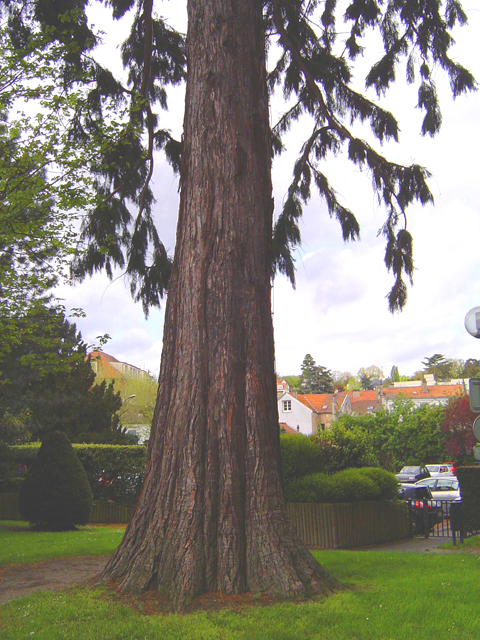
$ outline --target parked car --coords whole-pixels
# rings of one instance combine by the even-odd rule
[[[436,477],[422,480],[416,483],[415,486],[428,486],[431,491],[433,499],[437,502],[437,506],[441,506],[448,517],[450,510],[449,506],[451,502],[457,501],[461,501],[461,496],[459,482],[455,476],[447,477],[438,476]]]
[[[421,466],[404,466],[401,470],[396,476],[399,483],[414,483],[424,478],[430,477],[430,473],[425,467]]]
[[[448,465],[449,469],[453,475],[456,475],[456,466],[457,466],[456,462],[445,462],[441,464]]]
[[[430,464],[426,466],[426,470],[427,469],[431,477],[434,477],[442,475],[454,475],[447,464]]]
[[[409,501],[411,512],[413,535],[423,535],[425,532],[425,523],[428,527],[428,531],[432,530],[434,526],[443,520],[443,510],[433,499],[432,493],[429,487],[410,483],[399,484],[399,499]]]

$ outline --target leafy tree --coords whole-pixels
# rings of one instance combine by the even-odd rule
[[[0,63],[0,313],[3,316],[21,311],[51,288],[60,277],[68,275],[67,267],[76,242],[75,222],[78,213],[94,201],[91,179],[84,166],[84,158],[90,154],[87,145],[82,145],[81,151],[65,125],[75,111],[75,105],[82,93],[70,83],[68,95],[64,90],[61,61],[76,44],[54,41],[48,28],[27,33],[23,30],[13,2],[4,10],[10,17],[0,25],[0,45],[2,52]],[[67,29],[71,18],[65,16],[65,26]],[[0,3],[0,17],[4,5]]]
[[[75,326],[66,319],[61,308],[35,303],[24,315],[0,319],[0,330],[4,339],[1,344],[0,395],[0,418],[3,426],[13,428],[11,439],[17,440],[28,432],[35,438],[46,431],[57,430],[64,431],[73,442],[93,442],[118,443],[127,440],[120,427],[117,413],[121,405],[120,396],[105,381],[101,385],[93,386],[95,376],[86,357],[86,346]]]
[[[473,447],[476,443],[476,439],[473,433],[473,423],[477,415],[471,412],[470,407],[470,400],[468,394],[463,394],[449,399],[448,405],[444,409],[443,419],[440,424],[440,429],[445,439],[445,445],[448,456],[457,459],[471,453]]]
[[[307,354],[304,359],[301,366],[302,375],[301,375],[300,388],[303,394],[333,393],[333,377],[331,371],[320,365],[316,365],[315,361],[311,355]]]
[[[357,239],[360,227],[353,213],[344,207],[323,170],[327,157],[344,152],[356,166],[369,172],[377,198],[385,205],[386,217],[381,231],[386,241],[385,263],[395,280],[387,301],[391,310],[401,309],[406,301],[406,280],[413,275],[412,239],[404,224],[410,204],[432,202],[427,170],[416,164],[404,167],[386,158],[377,148],[385,141],[399,139],[397,119],[366,94],[371,88],[380,96],[393,85],[400,64],[406,61],[407,81],[418,84],[418,106],[424,113],[422,134],[435,135],[441,127],[441,116],[432,72],[437,66],[449,77],[454,97],[476,87],[472,75],[449,56],[454,24],[467,22],[459,2],[432,0],[383,4],[350,0],[346,7],[303,0],[244,0],[234,6],[217,0],[188,0],[189,23],[186,43],[153,14],[153,0],[113,0],[109,3],[117,20],[136,7],[132,31],[121,52],[130,76],[126,88],[84,54],[95,44],[81,0],[73,2],[75,23],[64,27],[65,8],[70,3],[3,1],[20,36],[48,28],[56,42],[76,41],[78,47],[65,58],[62,70],[65,80],[92,68],[97,82],[76,112],[71,134],[98,142],[99,153],[87,166],[94,174],[98,202],[86,218],[82,235],[88,246],[74,265],[79,277],[104,267],[111,276],[116,265],[130,275],[132,292],[146,307],[157,304],[168,286],[159,390],[145,483],[137,510],[124,539],[102,575],[129,590],[156,589],[180,609],[202,592],[213,590],[228,594],[249,591],[291,598],[310,593],[328,593],[340,586],[313,559],[289,525],[282,492],[270,296],[271,271],[280,271],[294,280],[293,252],[300,242],[299,219],[314,184],[326,203],[329,214],[339,220],[344,239]],[[153,222],[151,180],[155,148],[164,150],[182,178],[176,251],[172,267]],[[302,149],[272,237],[271,154],[282,151],[284,136],[302,115],[311,120],[311,132]],[[166,86],[185,77],[185,50],[188,56],[184,135],[179,144],[160,125],[155,109],[166,104]],[[355,67],[370,29],[380,33],[385,51],[367,74],[365,95],[352,88]],[[278,87],[290,102],[271,132],[267,94]],[[127,104],[124,127],[110,134],[102,124],[105,111]],[[271,74],[266,74],[265,39],[279,41]],[[357,137],[355,123],[371,127],[372,143]],[[130,202],[138,207],[135,219],[126,205]]]
[[[62,432],[54,431],[43,435],[42,443],[34,463],[29,470],[20,490],[19,499],[19,509],[22,516],[38,528],[56,531],[75,529],[75,525],[86,524],[89,519],[93,502],[91,489],[85,472],[66,435]]]
[[[468,359],[464,364],[464,366],[461,377],[465,378],[480,377],[480,361],[476,359]]]
[[[332,454],[328,464],[325,469],[326,473],[331,473],[351,468],[370,467],[375,467],[379,465],[378,453],[374,449],[372,435],[364,430],[357,430],[353,431],[344,427],[345,426],[336,422],[332,424],[332,429],[315,436],[315,440],[324,448],[330,446]]]
[[[406,464],[421,464],[437,461],[445,456],[445,438],[441,431],[439,426],[443,418],[443,407],[424,405],[420,407],[415,407],[413,401],[403,398],[397,398],[391,411],[380,410],[368,415],[341,415],[333,426],[333,439],[337,430],[340,434],[347,433],[353,443],[358,442],[358,446],[368,451],[367,442],[370,449],[370,453],[382,467],[392,471],[397,471]]]

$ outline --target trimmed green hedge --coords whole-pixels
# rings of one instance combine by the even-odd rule
[[[397,494],[397,482],[394,475],[379,468],[352,469],[332,475],[315,473],[324,467],[320,447],[310,438],[295,434],[287,434],[280,437],[284,480],[287,502],[322,502],[321,496],[326,496],[326,502],[344,502],[360,500],[372,500],[395,499]],[[125,446],[120,445],[74,444],[73,446],[86,472],[93,494],[94,500],[110,500],[122,505],[135,505],[141,489],[146,463],[146,448],[137,445]],[[23,464],[28,468],[38,451],[40,443],[12,447],[16,457],[16,465]],[[340,473],[347,474],[344,480],[331,480],[338,477]],[[360,481],[357,475],[350,475],[356,471],[362,474]]]
[[[466,531],[473,531],[480,530],[480,466],[469,466],[467,467],[457,467],[456,474],[459,481],[463,507],[462,506],[464,524]]]
[[[304,503],[337,503],[397,499],[398,484],[394,474],[379,468],[363,468],[361,469],[349,469],[330,475],[319,473],[309,474],[290,483],[286,488],[286,496],[287,502]]]
[[[23,518],[33,524],[51,531],[62,531],[74,529],[76,525],[83,525],[89,521],[92,508],[92,492],[84,469],[65,433],[58,431],[53,431],[45,435],[37,456],[20,490],[18,506]]]
[[[146,448],[136,445],[126,445],[73,444],[72,445],[84,468],[91,488],[94,500],[113,501],[118,504],[125,505],[135,505],[142,486],[146,463]],[[41,443],[26,444],[11,447],[16,457],[16,466],[24,465],[28,468],[37,454]]]

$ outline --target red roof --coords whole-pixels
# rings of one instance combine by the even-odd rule
[[[299,432],[295,429],[286,424],[287,423],[280,422],[279,425],[281,430],[283,428],[284,431],[289,434],[298,434]]]
[[[332,413],[332,401],[335,399],[337,409],[341,407],[348,393],[341,392],[343,393],[331,394],[300,394],[297,396],[297,400],[316,413]]]
[[[457,385],[434,385],[426,387],[422,386],[412,387],[407,387],[387,388],[383,390],[385,397],[390,398],[402,396],[407,398],[416,399],[431,399],[451,397],[465,393],[463,385],[459,384]]]

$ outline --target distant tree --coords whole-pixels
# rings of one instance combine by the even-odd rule
[[[476,359],[467,359],[464,365],[461,377],[465,378],[480,377],[480,360]]]
[[[400,381],[400,376],[398,367],[395,365],[391,368],[390,378],[392,382],[396,382]]]
[[[331,371],[320,365],[317,365],[311,354],[306,354],[301,366],[301,375],[300,388],[302,393],[309,394],[332,393],[334,388],[333,379]]]
[[[423,372],[429,374],[433,374],[436,381],[446,380],[453,377],[452,372],[454,369],[455,365],[454,361],[446,359],[445,355],[439,354],[434,354],[433,356],[425,358],[422,364],[424,368]]]
[[[365,390],[370,390],[374,389],[375,386],[373,381],[367,373],[363,373],[359,375],[360,384],[362,389]]]
[[[449,456],[455,458],[460,458],[465,455],[471,455],[473,447],[477,441],[473,433],[473,423],[477,415],[471,412],[470,407],[470,400],[467,393],[451,398],[444,410],[443,415],[443,419],[440,424],[440,429],[444,436],[446,449]]]

